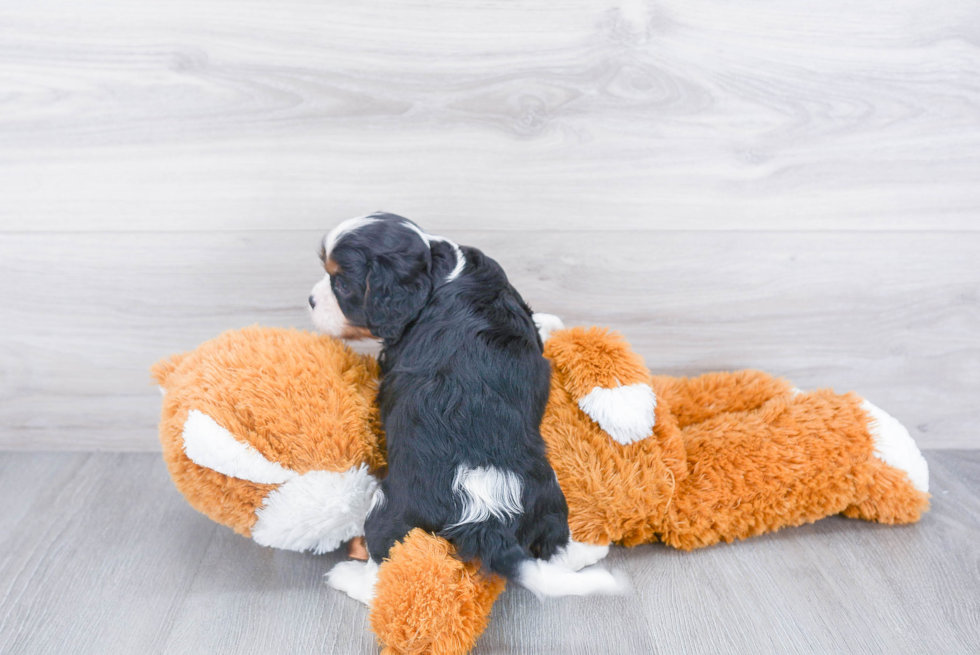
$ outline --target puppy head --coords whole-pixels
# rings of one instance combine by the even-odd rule
[[[326,273],[323,279],[314,286],[310,300],[313,323],[320,331],[333,336],[350,339],[375,337],[387,341],[395,341],[426,304],[433,287],[432,266],[433,253],[428,236],[409,220],[393,214],[378,213],[344,221],[323,239],[320,254]]]

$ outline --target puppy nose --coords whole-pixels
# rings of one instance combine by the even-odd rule
[[[309,295],[309,303],[311,308],[315,308],[315,303],[316,305],[315,299],[313,295]]]

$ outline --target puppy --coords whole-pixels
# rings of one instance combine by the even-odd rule
[[[383,342],[379,361],[382,373],[378,400],[387,440],[388,473],[374,498],[364,526],[370,561],[339,563],[328,576],[330,584],[367,604],[371,602],[378,564],[415,527],[449,539],[463,560],[480,559],[484,568],[519,583],[540,597],[616,592],[619,581],[605,570],[574,571],[599,560],[609,549],[570,542],[566,502],[547,457],[539,428],[549,393],[550,367],[542,352],[542,340],[530,310],[497,263],[479,251],[424,232],[414,223],[398,215],[378,213],[345,221],[325,237],[320,254],[327,274],[314,288],[309,300],[315,325],[323,332],[347,339],[373,337]],[[556,326],[552,320],[542,321],[542,334]]]

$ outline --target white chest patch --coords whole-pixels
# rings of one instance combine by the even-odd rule
[[[377,509],[382,509],[385,505],[387,500],[381,486],[379,485],[373,495],[368,510],[368,516]]]
[[[455,525],[460,525],[487,521],[491,516],[502,521],[521,514],[523,510],[521,502],[522,492],[522,482],[515,473],[491,466],[471,468],[461,464],[457,469],[453,484],[453,492],[462,498],[463,508],[460,518]]]

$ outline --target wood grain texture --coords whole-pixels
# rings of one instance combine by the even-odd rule
[[[433,230],[559,228],[592,230],[709,229],[848,230],[858,229],[977,230],[980,226],[980,5],[973,0],[875,0],[858,4],[841,0],[800,0],[789,5],[756,0],[732,3],[715,0],[528,2],[516,4],[438,0],[357,2],[237,2],[176,0],[151,6],[130,0],[40,1],[0,3],[0,229],[24,231],[307,229],[383,207],[418,217]]]
[[[329,653],[338,655],[378,653],[367,624],[367,609],[323,585],[322,576],[340,557],[335,554],[317,557],[266,549],[209,522],[190,508],[171,485],[159,456],[144,454],[0,453],[0,490],[7,501],[0,505],[0,652],[30,655],[54,652],[76,654],[133,653],[177,655],[213,653]],[[473,655],[568,653],[583,655],[674,653],[829,653],[877,654],[968,653],[980,651],[980,450],[926,452],[932,475],[933,508],[918,525],[884,526],[836,517],[744,541],[685,553],[658,546],[613,549],[605,565],[625,572],[633,589],[623,598],[570,598],[539,603],[530,593],[512,585],[495,605],[490,625]]]
[[[137,653],[159,651],[175,611],[197,573],[203,554],[217,527],[202,516],[188,514],[158,458],[102,454],[5,454],[0,455],[0,491],[4,493],[0,538],[0,644],[1,653]]]
[[[162,652],[170,654],[253,653],[377,653],[376,641],[368,626],[366,608],[327,587],[322,576],[345,557],[340,551],[319,557],[259,547],[228,530],[220,529],[204,555],[197,577],[188,591]]]
[[[467,231],[451,235],[496,257],[533,308],[561,315],[569,325],[606,325],[621,330],[654,371],[681,376],[719,369],[757,368],[790,378],[800,387],[858,391],[905,423],[921,446],[935,448],[980,447],[980,292],[980,234],[858,233],[672,232],[633,234]],[[254,324],[307,327],[306,296],[322,272],[315,254],[321,232],[278,233],[38,234],[0,235],[0,301],[5,311],[0,336],[0,448],[156,450],[159,394],[149,381],[148,366],[165,355],[190,349],[224,330]]]

